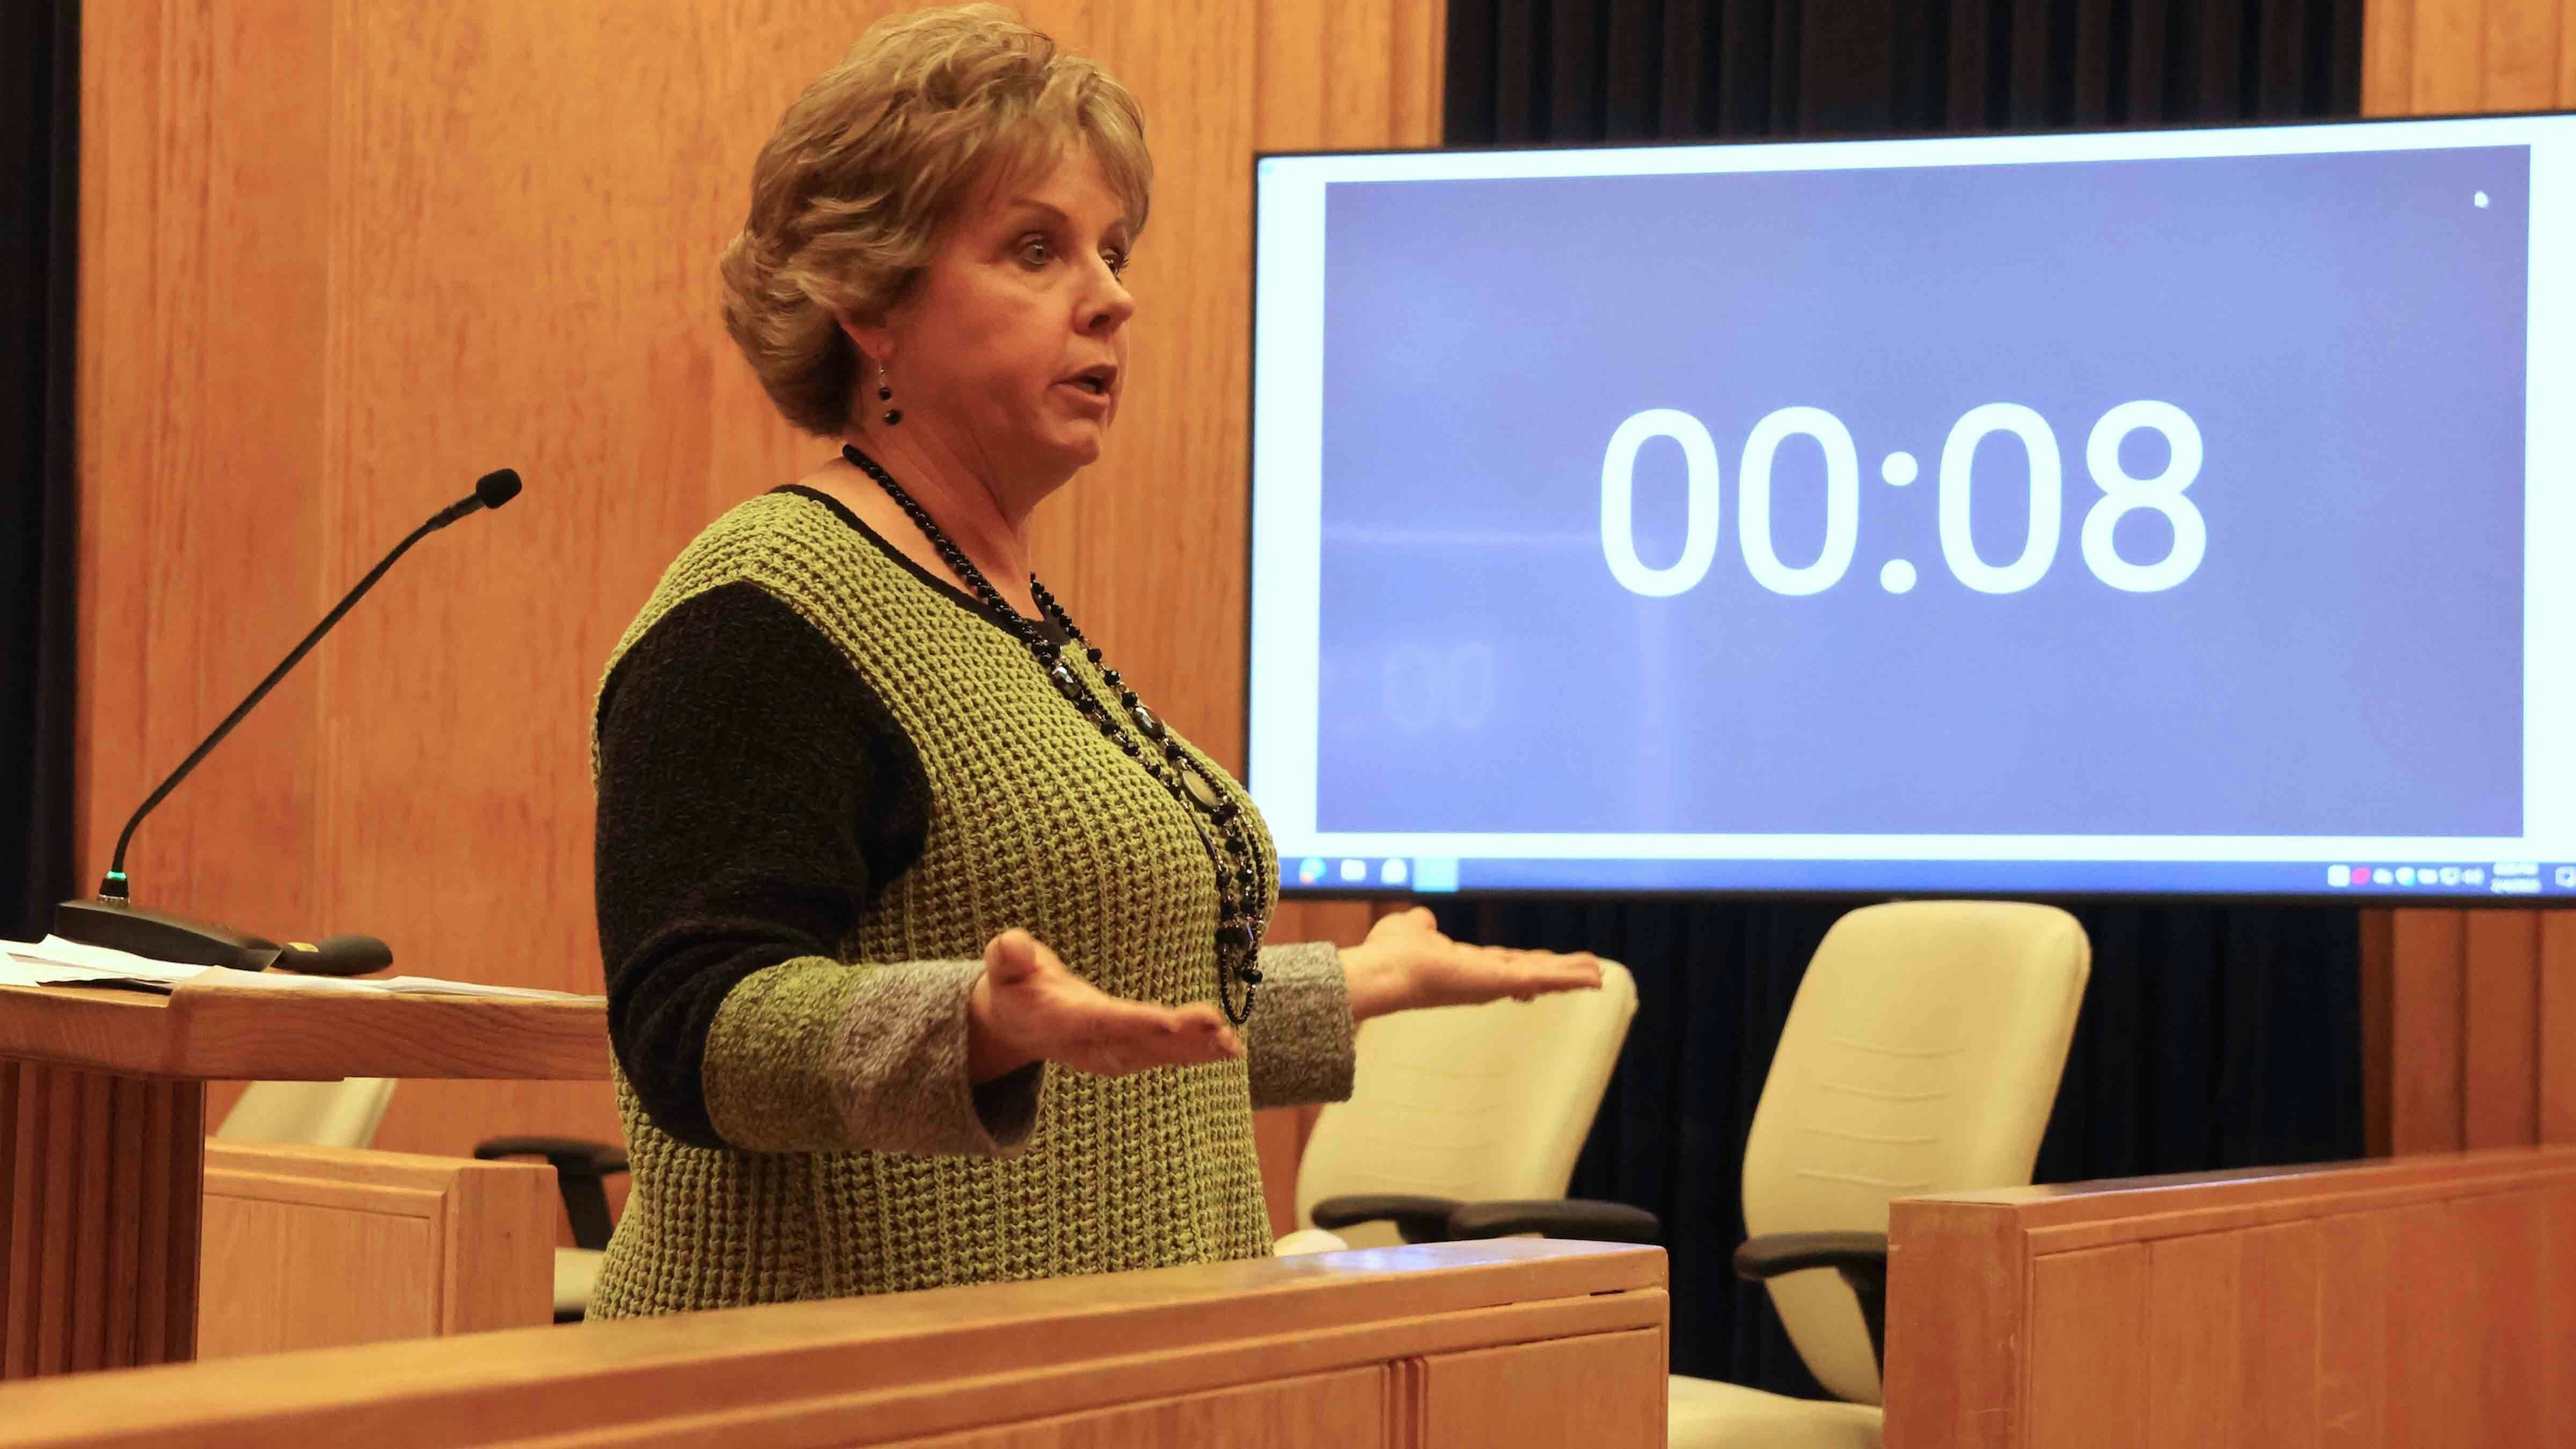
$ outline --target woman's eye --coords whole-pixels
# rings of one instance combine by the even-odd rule
[[[1022,243],[1019,253],[1019,258],[1024,264],[1033,268],[1044,265],[1048,258],[1047,243],[1042,239],[1032,238]]]
[[[1113,276],[1122,278],[1130,263],[1130,258],[1125,252],[1111,251],[1104,254],[1103,258]]]

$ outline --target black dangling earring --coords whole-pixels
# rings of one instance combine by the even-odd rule
[[[881,362],[880,367],[880,382],[876,392],[880,403],[891,403],[893,396],[890,379],[890,370]],[[889,407],[882,412],[882,422],[889,426],[899,424],[902,414],[900,409]]]

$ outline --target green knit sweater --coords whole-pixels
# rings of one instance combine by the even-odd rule
[[[1024,926],[1104,992],[1169,1005],[1215,998],[1217,890],[1193,815],[1056,693],[1031,655],[974,601],[924,572],[822,494],[787,488],[740,505],[710,527],[673,564],[610,658],[595,717],[599,915],[632,1190],[595,1288],[592,1316],[614,1316],[1243,1258],[1270,1251],[1250,1115],[1254,1107],[1346,1096],[1353,1029],[1338,956],[1328,947],[1270,948],[1244,1060],[1105,1080],[1041,1065],[977,1088],[966,1081],[964,1006],[990,936]],[[1097,670],[1067,650],[1085,682],[1116,706]],[[1240,786],[1202,757],[1201,770],[1240,800]]]

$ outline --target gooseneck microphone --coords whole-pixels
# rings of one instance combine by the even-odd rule
[[[141,803],[123,827],[96,900],[61,902],[54,913],[55,936],[166,961],[261,970],[273,963],[316,974],[355,975],[391,964],[390,950],[370,936],[334,936],[317,945],[299,943],[278,944],[222,926],[132,906],[124,858],[137,827],[366,594],[402,556],[422,539],[476,512],[501,507],[519,494],[523,485],[516,471],[504,468],[482,475],[470,495],[438,512],[403,539],[349,591],[286,656]]]

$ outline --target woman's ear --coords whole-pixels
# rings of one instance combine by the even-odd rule
[[[883,319],[862,321],[844,313],[835,313],[836,319],[843,333],[869,362],[882,366],[891,358],[893,350],[892,332]]]

